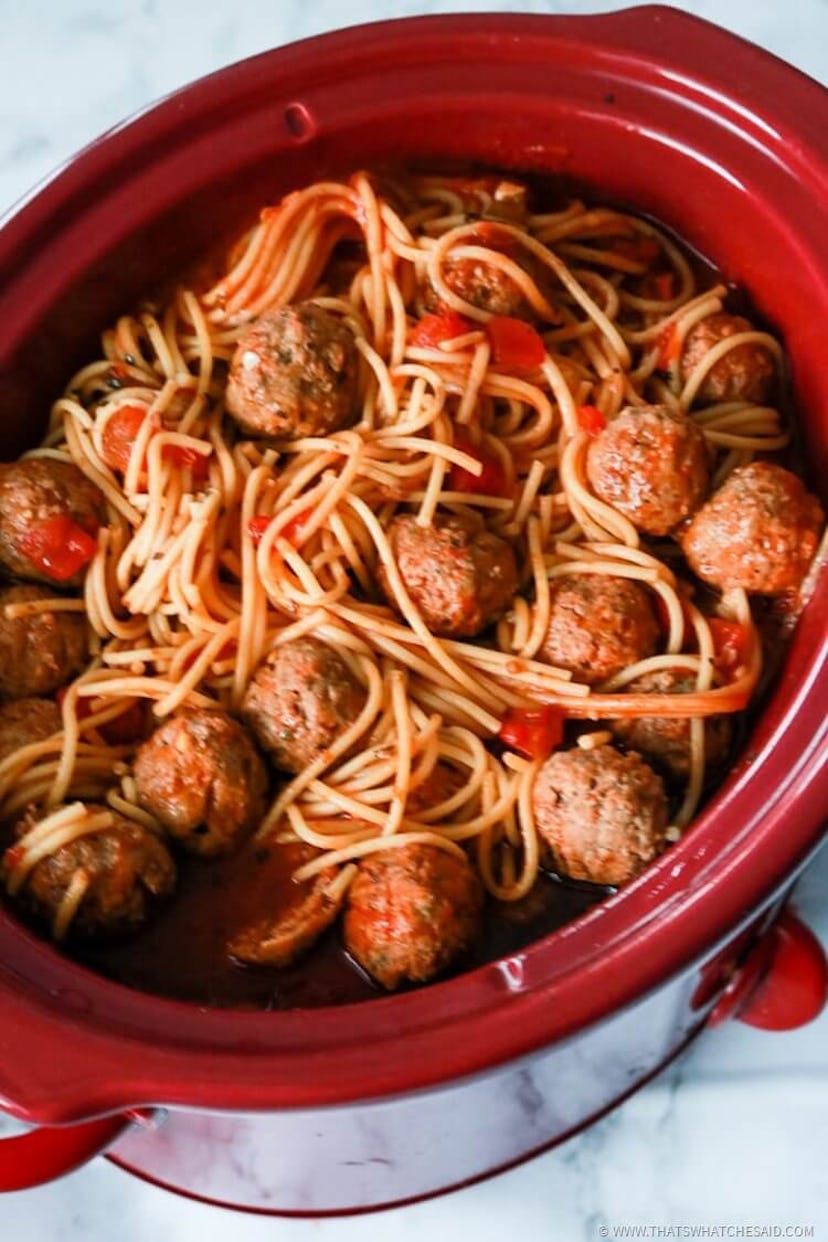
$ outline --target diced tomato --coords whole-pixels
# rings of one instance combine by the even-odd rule
[[[508,370],[531,370],[541,365],[546,357],[546,350],[542,338],[532,326],[519,319],[502,316],[494,316],[486,323],[486,330],[491,346],[494,363]]]
[[[427,314],[416,325],[410,338],[410,344],[419,348],[438,348],[442,342],[462,336],[474,330],[477,326],[464,316],[450,310],[439,314]]]
[[[273,518],[263,515],[257,515],[249,520],[247,529],[250,537],[254,545],[258,545],[271,522]]]
[[[194,481],[201,481],[207,477],[209,469],[209,458],[195,449],[185,445],[169,444],[164,446],[162,453],[164,459],[180,469],[190,468]]]
[[[675,280],[673,271],[656,273],[650,278],[656,298],[663,301],[670,301],[675,295]]]
[[[32,524],[22,535],[20,542],[22,552],[43,575],[58,582],[71,578],[92,560],[97,550],[97,540],[94,534],[86,530],[67,515],[60,514]]]
[[[748,634],[744,627],[738,622],[712,616],[708,620],[714,647],[714,662],[717,669],[724,674],[731,674],[746,663],[749,643]]]
[[[455,434],[454,447],[481,463],[482,470],[479,476],[457,464],[451,464],[449,472],[450,489],[457,492],[467,492],[480,495],[505,496],[510,494],[505,470],[499,459],[486,454],[478,447],[464,437]]]
[[[124,405],[114,412],[105,425],[102,436],[102,458],[112,470],[126,472],[129,463],[132,447],[148,413],[147,406],[131,405]]]
[[[307,508],[301,511],[284,526],[280,532],[280,537],[284,538],[289,542],[295,545],[299,544],[304,536],[305,524],[310,512]]]
[[[621,256],[643,264],[648,264],[654,261],[661,253],[661,248],[655,238],[639,235],[632,238],[616,238],[610,244],[610,249]]]
[[[667,370],[678,361],[681,353],[681,345],[675,323],[671,323],[661,334],[658,339],[659,352],[657,359],[657,368],[663,370]]]
[[[110,745],[127,745],[144,737],[147,731],[146,701],[134,698],[119,716],[97,726],[97,730]],[[76,700],[75,712],[78,721],[82,722],[92,715],[97,708],[93,709],[91,698],[83,696]],[[61,708],[69,690],[69,686],[59,689],[56,696],[57,703]]]
[[[555,706],[545,705],[536,708],[522,709],[511,709],[503,718],[498,736],[505,745],[531,759],[545,759],[563,742],[564,722],[563,712]]]
[[[304,526],[310,511],[306,509],[301,511],[285,525],[279,533],[279,536],[296,545],[300,542],[304,534]],[[274,518],[262,515],[258,515],[250,519],[248,526],[248,532],[254,544],[258,545],[267,529]]]
[[[79,697],[76,701],[76,705],[75,710],[77,719],[81,721],[91,714],[90,698],[86,697]],[[71,686],[65,686],[57,690],[56,697],[57,704],[61,709]]]
[[[146,701],[141,699],[134,699],[127,708],[116,717],[111,720],[100,725],[98,729],[105,741],[112,745],[128,745],[144,738],[147,731],[147,722]]]
[[[590,405],[583,405],[578,407],[577,412],[578,421],[581,428],[587,435],[594,438],[606,428],[606,421],[602,413],[597,407]]]

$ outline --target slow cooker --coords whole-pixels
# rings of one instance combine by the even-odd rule
[[[732,1011],[761,1026],[793,1026],[817,1014],[826,997],[825,959],[813,936],[782,905],[794,878],[820,845],[828,791],[828,633],[828,568],[823,568],[771,697],[727,781],[685,838],[627,888],[560,931],[519,953],[423,990],[351,1006],[273,1013],[206,1009],[131,991],[65,958],[4,913],[0,914],[0,1107],[40,1129],[0,1142],[0,1189],[20,1188],[59,1175],[108,1145],[110,1158],[144,1178],[205,1200],[267,1212],[312,1213],[363,1210],[410,1200],[479,1178],[564,1138],[641,1085],[706,1025]],[[828,479],[828,377],[824,361],[824,325],[828,317],[828,92],[781,62],[713,26],[667,8],[647,6],[600,17],[477,15],[415,18],[340,31],[257,56],[192,85],[95,143],[11,216],[0,232],[2,457],[10,459],[37,438],[52,399],[106,322],[287,190],[326,173],[403,158],[462,157],[497,167],[566,174],[664,221],[741,284],[787,343],[813,486]]]

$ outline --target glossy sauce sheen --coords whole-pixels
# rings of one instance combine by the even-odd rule
[[[127,941],[89,949],[75,943],[71,955],[102,973],[141,990],[213,1006],[267,1009],[307,1008],[361,1001],[382,993],[346,955],[336,926],[297,965],[281,969],[243,966],[231,961],[224,948],[229,938],[242,927],[268,915],[283,904],[292,881],[276,850],[251,843],[235,856],[210,862],[179,857],[179,884],[175,895],[143,930]],[[514,952],[571,921],[606,895],[607,889],[543,877],[536,893],[505,916],[490,902],[486,910],[483,933],[470,952],[457,961],[454,974]]]

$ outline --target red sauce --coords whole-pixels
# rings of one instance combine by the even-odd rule
[[[287,887],[293,882],[281,863],[280,851],[252,844],[233,857],[211,861],[181,858],[178,891],[145,928],[129,939],[103,947],[71,946],[72,955],[104,974],[140,990],[212,1006],[266,1009],[308,1008],[366,1000],[382,993],[348,957],[342,946],[337,925],[320,940],[306,958],[287,968],[248,967],[229,960],[225,946],[234,932],[271,912],[286,900]],[[590,885],[564,882],[543,876],[531,897],[509,909],[490,902],[481,938],[455,966],[453,974],[513,952],[566,924],[606,895],[607,891]]]

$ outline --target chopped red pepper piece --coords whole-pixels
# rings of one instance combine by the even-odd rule
[[[563,742],[564,722],[563,712],[557,707],[550,705],[545,705],[534,708],[509,710],[503,718],[498,736],[505,745],[531,759],[545,759]]]
[[[284,526],[279,532],[279,537],[283,538],[296,545],[303,539],[305,522],[311,510],[307,509],[301,511]],[[248,532],[254,544],[258,545],[274,518],[262,515],[258,515],[250,519],[248,526]]]
[[[451,464],[449,472],[449,482],[452,491],[500,497],[509,495],[510,491],[505,470],[500,460],[481,451],[481,449],[463,436],[454,435],[454,447],[481,463],[482,470],[479,476],[457,464]]]
[[[55,581],[69,580],[92,560],[97,550],[97,538],[65,514],[59,514],[32,524],[22,535],[20,542],[22,552],[43,575]]]
[[[128,745],[139,740],[143,740],[147,732],[147,705],[145,700],[135,699],[118,716],[98,726],[98,730],[106,742],[112,745]],[[78,699],[78,705],[82,702],[89,703],[88,699]]]
[[[271,522],[273,518],[263,515],[257,515],[249,520],[247,529],[250,537],[254,545],[258,545]]]
[[[603,414],[597,407],[590,405],[583,405],[578,407],[577,412],[578,421],[581,428],[587,435],[594,438],[600,434],[606,427],[606,421]]]
[[[749,637],[745,627],[738,622],[711,616],[708,620],[714,647],[714,663],[718,671],[724,674],[731,674],[746,663],[749,643]]]
[[[659,350],[657,360],[657,369],[666,370],[678,361],[681,354],[681,344],[675,323],[670,323],[658,337],[658,344]]]
[[[509,370],[531,370],[541,365],[546,357],[546,349],[542,339],[534,328],[522,320],[503,316],[494,316],[486,323],[486,330],[491,346],[494,363]]]
[[[132,447],[148,413],[147,406],[125,405],[116,410],[108,420],[102,433],[102,458],[112,470],[126,472],[129,464]]]
[[[465,317],[453,311],[446,311],[439,314],[427,314],[419,321],[413,330],[410,340],[411,345],[421,348],[438,348],[442,342],[460,337],[474,330],[477,326]]]
[[[163,447],[162,457],[180,469],[190,468],[194,482],[207,478],[209,470],[208,457],[187,445],[169,444]]]

